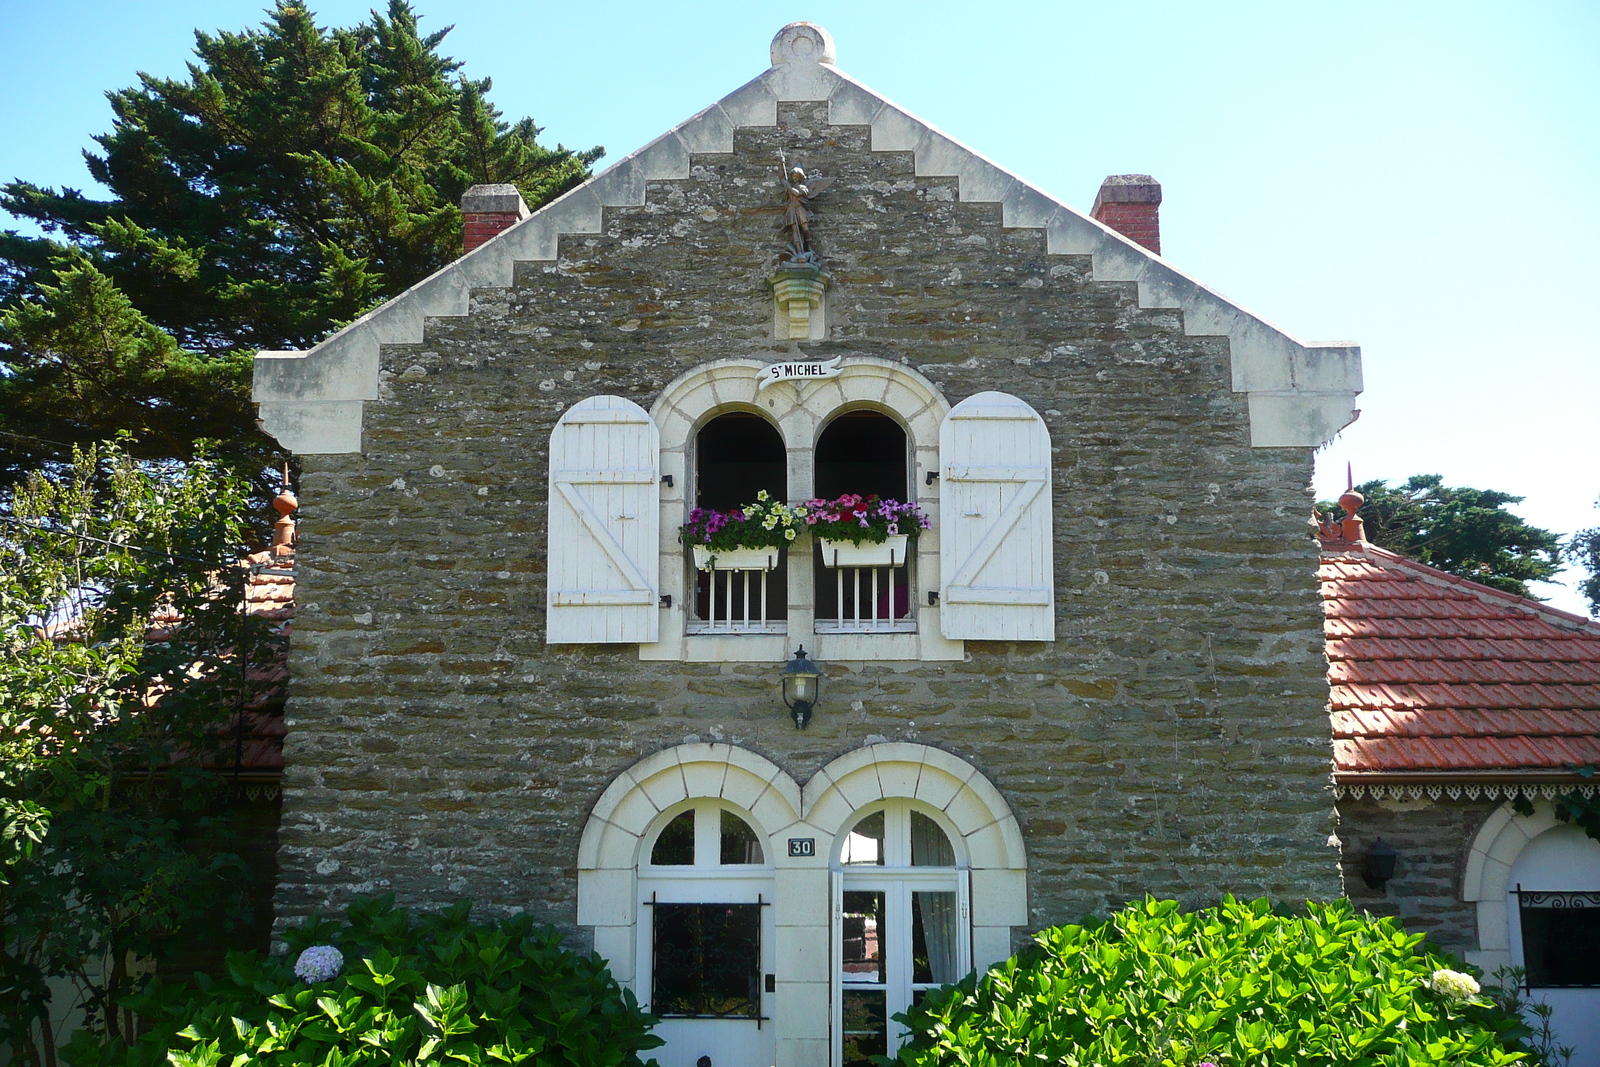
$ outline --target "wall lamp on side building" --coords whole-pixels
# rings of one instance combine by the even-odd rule
[[[1363,876],[1367,887],[1376,890],[1383,890],[1389,880],[1394,877],[1399,853],[1380,837],[1366,852],[1363,865]]]
[[[820,696],[820,668],[808,658],[802,644],[796,651],[794,657],[786,664],[781,673],[782,697],[794,720],[797,729],[804,729],[812,717],[812,711]]]

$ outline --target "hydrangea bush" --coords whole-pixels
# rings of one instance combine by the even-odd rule
[[[1047,928],[1030,949],[987,973],[931,992],[902,1018],[913,1033],[891,1064],[920,1067],[1007,1067],[1023,1063],[1070,1067],[1235,1067],[1414,1067],[1449,1064],[1455,1067],[1496,1067],[1524,1061],[1526,1026],[1516,1014],[1478,994],[1477,982],[1391,920],[1356,913],[1348,901],[1307,905],[1303,915],[1278,915],[1266,900],[1244,902],[1228,897],[1217,907],[1185,914],[1176,902],[1150,899],[1117,912],[1108,922]]]
[[[656,1020],[640,1010],[631,992],[620,987],[599,957],[565,950],[559,933],[524,916],[497,923],[472,924],[467,904],[415,917],[382,897],[352,904],[344,924],[315,919],[284,934],[291,951],[287,956],[262,958],[252,953],[230,953],[223,974],[197,976],[195,986],[155,984],[123,1005],[138,1013],[144,1032],[130,1045],[81,1032],[63,1055],[71,1067],[390,1067],[439,1062],[460,1067],[643,1067],[638,1053],[662,1044],[650,1031]]]
[[[870,495],[847,494],[832,500],[818,499],[809,500],[798,508],[805,524],[816,537],[834,541],[881,544],[894,535],[906,535],[910,544],[914,544],[919,534],[930,526],[930,521],[916,504]]]
[[[327,982],[337,977],[343,967],[344,957],[336,947],[329,945],[314,945],[301,952],[294,966],[294,973],[301,981],[311,984]]]

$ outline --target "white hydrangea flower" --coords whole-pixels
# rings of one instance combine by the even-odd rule
[[[310,947],[302,952],[295,963],[294,972],[297,977],[308,984],[313,984],[329,981],[338,976],[344,964],[344,957],[336,947],[329,945],[319,945]]]
[[[1448,969],[1438,969],[1433,972],[1426,984],[1429,989],[1438,994],[1458,1000],[1467,1000],[1480,994],[1480,985],[1471,975]]]

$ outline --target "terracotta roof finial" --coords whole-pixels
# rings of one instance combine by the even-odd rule
[[[1338,502],[1345,512],[1345,517],[1342,522],[1342,533],[1344,540],[1351,543],[1364,541],[1364,524],[1358,513],[1365,501],[1364,496],[1355,489],[1353,479],[1353,465],[1347,463],[1347,489]]]
[[[296,522],[291,516],[298,508],[298,500],[290,489],[288,467],[286,462],[283,469],[282,488],[280,494],[272,500],[272,506],[279,516],[274,525],[272,544],[275,555],[292,551],[296,538]]]

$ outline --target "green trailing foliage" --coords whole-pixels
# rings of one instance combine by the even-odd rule
[[[1034,947],[986,973],[930,993],[903,1018],[913,1035],[895,1058],[880,1063],[922,1067],[1003,1067],[1031,1062],[1066,1067],[1193,1067],[1205,1063],[1228,1067],[1393,1067],[1443,1064],[1489,1067],[1525,1061],[1521,1042],[1530,1032],[1517,1016],[1484,996],[1461,997],[1466,975],[1436,975],[1454,962],[1425,948],[1393,920],[1357,914],[1348,901],[1307,905],[1304,915],[1278,915],[1266,900],[1247,902],[1228,896],[1216,907],[1185,913],[1175,901],[1144,900],[1101,922],[1056,927],[1037,933]]]
[[[1562,545],[1558,534],[1531,525],[1506,507],[1523,501],[1522,497],[1492,490],[1445,486],[1441,475],[1413,475],[1402,485],[1392,488],[1386,480],[1373,480],[1355,487],[1366,499],[1358,510],[1368,542],[1444,571],[1516,595],[1532,598],[1527,582],[1552,580],[1559,570]],[[1334,502],[1321,502],[1318,509],[1342,519],[1345,511]]]
[[[1600,842],[1600,793],[1587,796],[1579,790],[1571,790],[1555,798],[1552,803],[1554,814],[1558,821],[1577,826],[1585,831],[1586,836]],[[1534,803],[1524,793],[1517,793],[1512,800],[1513,809],[1522,816],[1531,817],[1536,813]],[[1594,778],[1597,769],[1591,765],[1574,769],[1576,773],[1585,778]]]
[[[154,985],[127,1002],[149,1029],[133,1042],[97,1040],[85,1033],[63,1055],[73,1067],[391,1067],[396,1064],[445,1063],[542,1067],[640,1067],[639,1052],[663,1043],[649,1031],[655,1022],[616,981],[599,958],[564,949],[559,932],[524,915],[493,923],[472,923],[465,901],[438,913],[409,914],[387,897],[352,903],[342,924],[317,918],[285,932],[288,956],[229,955],[224,974],[198,977],[194,986]],[[302,950],[327,944],[343,954],[342,971],[328,980],[307,983],[296,976],[295,963]]]

